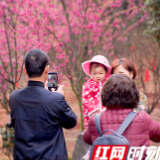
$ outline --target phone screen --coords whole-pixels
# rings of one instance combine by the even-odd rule
[[[48,75],[48,89],[51,90],[51,88],[54,88],[56,91],[58,87],[58,73],[56,72],[49,72]]]

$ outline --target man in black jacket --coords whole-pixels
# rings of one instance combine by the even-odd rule
[[[52,92],[44,88],[44,84],[48,76],[49,66],[49,59],[46,53],[41,50],[37,49],[32,49],[26,54],[25,59],[25,63],[24,70],[29,78],[28,85],[23,89],[13,91],[10,95],[10,101],[9,103],[11,111],[11,120],[14,130],[15,141],[14,150],[14,160],[68,160],[68,158],[64,136],[62,128],[70,129],[74,127],[77,122],[77,118],[75,114],[65,100],[64,94],[61,85],[56,92]]]

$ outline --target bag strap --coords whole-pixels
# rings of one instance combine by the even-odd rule
[[[121,135],[122,133],[123,135],[123,133],[130,124],[134,118],[137,114],[137,112],[132,112],[134,111],[130,112],[122,123],[120,127],[118,128],[117,133]],[[102,133],[101,129],[100,120],[101,113],[99,113],[95,115],[95,122],[96,128],[99,134],[101,135]]]
[[[100,120],[101,113],[99,113],[95,115],[95,122],[96,128],[99,134],[101,135],[102,133],[101,129]]]
[[[117,131],[117,133],[121,135],[122,133],[123,135],[123,133],[130,124],[134,118],[137,114],[137,112],[132,112],[134,111],[130,112],[120,126]]]

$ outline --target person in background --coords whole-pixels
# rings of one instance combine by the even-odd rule
[[[136,74],[136,70],[135,67],[133,63],[133,62],[128,59],[124,58],[120,58],[122,59],[117,59],[112,62],[111,65],[111,74],[120,74],[125,75],[133,79],[134,80],[135,80],[137,72]],[[144,110],[144,111],[148,112],[148,101],[146,95],[145,96],[142,92],[138,93],[140,94],[140,99],[139,104],[137,109],[136,107],[136,111],[139,112],[140,110]]]
[[[48,77],[49,67],[49,59],[46,53],[39,49],[33,49],[26,53],[24,62],[25,60],[24,72],[28,75],[29,79],[28,84],[25,88],[18,90],[13,91],[10,95],[9,102],[11,113],[11,122],[14,129],[14,137],[15,141],[14,148],[14,160],[68,160],[66,145],[63,131],[62,127],[63,128],[69,129],[74,127],[77,122],[77,117],[68,104],[65,99],[63,90],[61,85],[58,90],[52,92],[47,89],[45,89],[44,84]]]
[[[134,82],[130,77],[124,76],[120,74],[113,74],[107,81],[104,85],[101,93],[102,105],[106,107],[108,109],[106,110],[101,112],[100,119],[100,126],[103,133],[106,130],[110,129],[116,132],[128,114],[134,110],[138,106],[139,100],[139,91],[138,91]],[[134,147],[143,146],[149,146],[149,140],[151,140],[155,142],[160,142],[160,123],[152,119],[145,111],[141,110],[137,114],[132,121],[128,127],[123,133],[122,135],[127,138],[130,144],[130,146],[136,146]],[[95,115],[93,115],[89,121],[88,126],[83,135],[83,137],[84,141],[90,145],[94,142],[99,135],[95,125]],[[105,134],[111,134],[111,132],[105,132]]]
[[[110,75],[111,68],[108,61],[104,56],[100,55],[96,55],[90,60],[83,63],[82,62],[82,67],[85,73],[90,76],[90,79],[83,85],[82,96],[83,111],[83,115],[84,119],[83,118],[84,125],[84,129],[86,129],[88,125],[88,121],[90,118],[92,114],[102,111],[103,107],[102,109],[101,103],[100,96],[101,89],[106,81],[106,80]]]

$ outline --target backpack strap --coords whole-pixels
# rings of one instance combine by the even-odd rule
[[[99,113],[95,115],[95,122],[96,128],[99,134],[101,135],[102,133],[100,123],[100,119],[101,113]]]
[[[130,124],[134,118],[137,114],[137,112],[132,112],[134,111],[130,112],[122,123],[120,127],[118,128],[117,133],[121,135],[122,133],[123,135],[123,133]],[[96,128],[99,134],[101,135],[102,133],[101,129],[100,120],[101,113],[99,113],[95,115],[95,122]]]
[[[137,112],[132,112],[134,111],[130,112],[120,126],[117,131],[117,133],[121,135],[122,133],[123,135],[123,133],[130,124],[134,118],[137,114]]]

